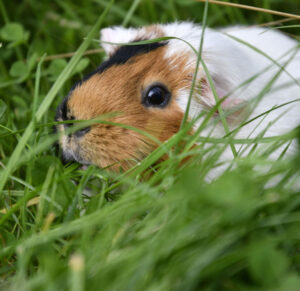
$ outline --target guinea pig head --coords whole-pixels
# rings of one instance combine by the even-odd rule
[[[94,164],[100,167],[108,167],[116,172],[120,168],[126,170],[149,154],[158,144],[141,132],[146,132],[162,142],[169,138],[178,131],[184,114],[176,100],[182,89],[188,87],[191,79],[190,71],[186,66],[187,59],[183,56],[172,65],[166,57],[168,42],[159,42],[139,45],[121,46],[107,51],[109,58],[105,61],[94,71],[74,86],[57,110],[56,121],[81,120],[88,120],[98,118],[106,114],[112,113],[112,116],[105,119],[111,123],[97,123],[71,134],[64,134],[65,129],[70,126],[70,123],[57,126],[58,131],[61,132],[59,143],[62,149],[63,158],[68,161],[74,160],[83,164]],[[137,36],[136,40],[146,39],[143,35]],[[124,124],[124,128],[113,123]],[[161,36],[157,30],[157,36]]]
[[[145,40],[183,34],[189,35],[193,27],[189,24],[178,24],[176,25],[160,25],[145,27],[138,29],[116,27],[106,28],[101,31],[101,39],[107,58],[96,70],[88,75],[81,81],[74,85],[68,95],[57,110],[56,121],[81,120],[88,120],[95,119],[107,114],[113,114],[107,119],[110,123],[97,123],[71,134],[66,134],[65,129],[70,124],[63,124],[56,127],[61,134],[59,141],[64,159],[68,161],[76,161],[83,164],[93,164],[116,171],[120,168],[126,170],[145,157],[159,145],[141,132],[146,132],[162,142],[166,141],[179,130],[183,118],[195,68],[196,58],[192,50],[184,42],[170,40],[140,44],[131,43]],[[202,91],[206,93],[203,104],[214,105],[205,76],[204,72],[200,70],[198,79],[202,81]],[[120,43],[129,43],[130,45],[115,45],[107,42]],[[123,127],[116,124],[123,124]]]

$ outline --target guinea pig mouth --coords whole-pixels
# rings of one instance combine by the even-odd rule
[[[72,121],[76,119],[68,113],[68,108],[67,104],[68,98],[67,96],[59,106],[58,106],[56,114],[55,121],[61,122],[70,121],[72,123],[65,123],[56,125],[55,130],[56,132],[60,133],[58,144],[61,149],[61,159],[64,164],[71,162],[77,162],[86,165],[90,163],[83,158],[81,154],[80,141],[86,134],[90,131],[91,127],[86,127],[78,130],[72,133],[68,131],[74,124]]]
[[[61,146],[62,150],[62,154],[61,158],[63,163],[65,164],[71,162],[77,162],[83,165],[87,165],[91,163],[82,158],[79,152],[79,148],[78,147],[74,149],[74,145],[73,147],[63,146]]]
[[[61,148],[61,159],[64,165],[65,164],[71,162],[77,162],[86,165],[91,163],[85,160],[82,156],[81,152],[80,141],[87,132],[89,132],[90,128],[85,128],[75,132],[71,134],[67,134],[65,130],[67,126],[63,125],[58,125],[56,129],[57,129],[57,132],[60,132],[60,135],[58,143],[60,148]]]

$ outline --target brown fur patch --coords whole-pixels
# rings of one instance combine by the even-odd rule
[[[102,73],[94,75],[73,91],[68,102],[68,106],[71,114],[75,119],[89,120],[108,113],[121,113],[108,120],[118,123],[126,124],[150,133],[161,141],[165,141],[178,131],[183,117],[183,113],[176,101],[180,89],[190,86],[192,72],[185,67],[187,57],[181,56],[172,60],[164,58],[166,47],[161,47],[148,53],[134,57],[125,64],[112,66]],[[80,138],[76,139],[76,148],[79,155],[84,160],[102,167],[110,166],[114,170],[118,170],[120,166],[125,170],[135,164],[134,160],[140,160],[150,153],[157,145],[143,135],[132,130],[122,128],[118,126],[108,126],[104,124],[95,124],[87,134]],[[142,105],[142,91],[156,81],[164,84],[172,94],[170,102],[165,108],[147,108]],[[176,70],[173,69],[176,63]]]

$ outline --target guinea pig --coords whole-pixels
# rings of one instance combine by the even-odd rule
[[[237,127],[245,115],[240,112],[249,112],[248,117],[249,122],[240,128],[236,134],[237,138],[278,135],[287,132],[300,123],[300,105],[297,101],[300,96],[300,56],[298,42],[278,31],[255,27],[236,26],[213,30],[188,22],[177,22],[168,24],[160,24],[137,28],[110,27],[101,30],[101,44],[108,58],[98,68],[74,85],[57,110],[56,121],[83,120],[90,120],[109,113],[118,113],[108,118],[111,122],[127,125],[125,127],[109,124],[97,123],[71,134],[64,134],[65,128],[71,124],[61,124],[56,127],[61,134],[59,141],[63,157],[66,161],[76,161],[82,164],[94,164],[102,168],[108,167],[111,171],[127,170],[141,160],[157,147],[156,143],[140,132],[146,132],[163,142],[179,131],[187,105],[194,75],[196,79],[196,87],[192,95],[189,119],[196,118],[201,113],[210,111],[216,104],[215,92],[222,101],[221,108],[227,113],[226,120],[231,130]],[[220,137],[225,135],[224,127],[220,120],[219,110],[212,117],[212,125],[201,131],[201,135]],[[192,47],[198,49],[203,32],[204,36],[200,62],[196,76],[197,55]],[[138,44],[131,43],[165,37],[176,37],[155,42]],[[223,159],[231,159],[233,156],[230,150],[225,150]],[[196,121],[193,130],[195,131],[204,118],[203,116]],[[296,145],[292,144],[287,151],[292,152]],[[205,73],[204,62],[211,78]],[[274,153],[275,157],[279,155],[279,151]],[[129,127],[136,128],[141,131],[136,131]]]

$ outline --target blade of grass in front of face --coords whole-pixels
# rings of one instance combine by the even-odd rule
[[[100,123],[107,124],[115,126],[120,126],[118,127],[129,129],[138,133],[150,140],[156,145],[160,145],[167,155],[173,156],[170,148],[165,147],[165,145],[160,142],[157,138],[147,132],[131,126],[104,120],[102,119],[94,119],[92,120],[80,120],[74,121],[58,122],[54,122],[47,125],[53,125],[69,123],[76,124],[69,128],[64,131],[65,134],[69,134],[74,132],[85,127],[96,123]],[[50,147],[53,143],[57,141],[61,133],[56,133],[49,136],[44,141],[40,142],[33,148],[28,151],[16,162],[15,166],[20,165],[33,158],[37,154]]]

